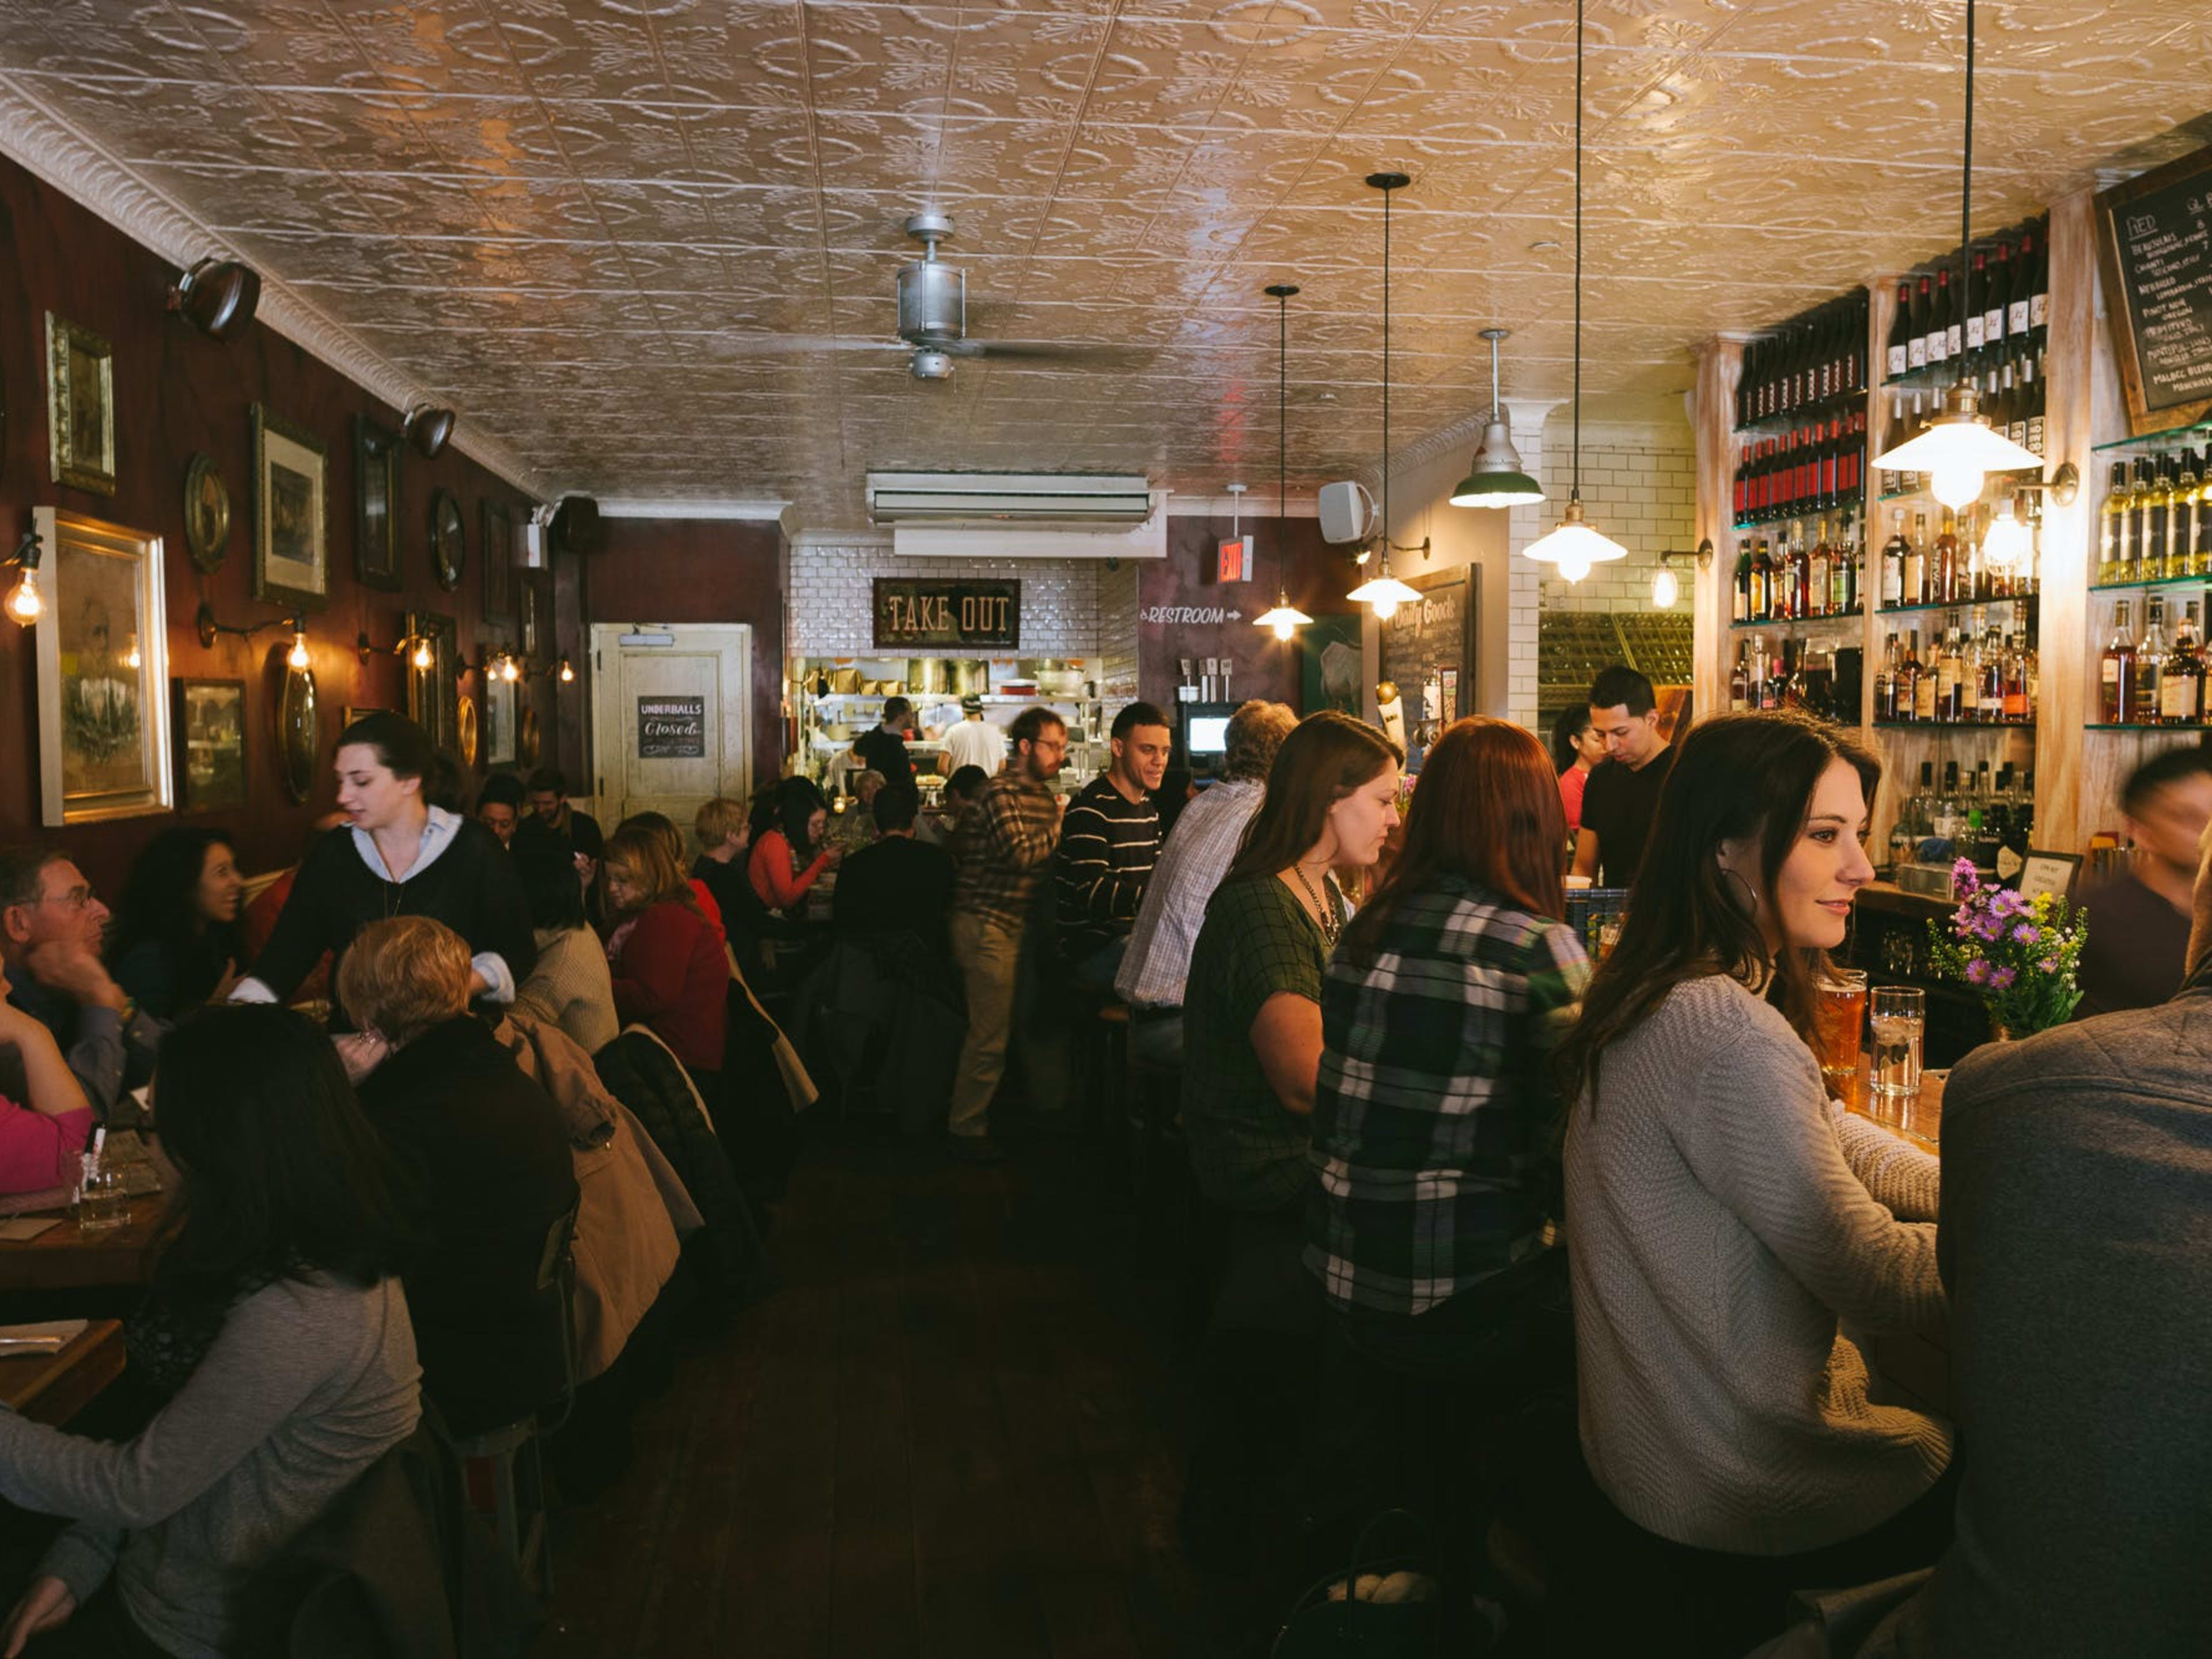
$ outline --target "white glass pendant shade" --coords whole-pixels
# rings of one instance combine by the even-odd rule
[[[1279,641],[1289,641],[1297,628],[1310,624],[1313,619],[1288,603],[1286,593],[1279,593],[1275,606],[1255,619],[1255,626],[1271,629]]]
[[[1917,436],[1883,453],[1874,464],[1881,471],[1929,473],[1931,491],[1942,504],[1957,509],[1971,505],[1981,496],[1987,473],[2042,468],[2043,459],[1986,424],[1979,415],[1978,399],[1972,386],[1961,386],[1947,396],[1945,411]]]
[[[1583,509],[1578,499],[1571,500],[1558,527],[1524,550],[1525,556],[1534,561],[1558,565],[1560,575],[1571,582],[1583,579],[1596,563],[1624,559],[1628,554],[1626,547],[1591,528],[1584,520]]]
[[[1419,591],[1389,575],[1386,564],[1381,574],[1363,583],[1346,596],[1351,601],[1370,606],[1379,621],[1388,621],[1402,604],[1417,601],[1420,597]]]

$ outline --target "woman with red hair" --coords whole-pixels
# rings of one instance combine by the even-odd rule
[[[1589,970],[1578,938],[1564,922],[1564,812],[1555,775],[1541,744],[1522,727],[1474,716],[1451,725],[1427,755],[1407,818],[1403,848],[1371,902],[1348,924],[1328,970],[1322,998],[1323,1044],[1313,1118],[1310,1160],[1319,1179],[1310,1212],[1305,1259],[1352,1345],[1389,1367],[1513,1385],[1538,1380],[1547,1354],[1569,1354],[1563,1271],[1549,1222],[1557,1212],[1559,1103],[1548,1079],[1548,1057],[1571,1020]]]

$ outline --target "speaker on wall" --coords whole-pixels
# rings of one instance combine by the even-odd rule
[[[1329,544],[1354,543],[1364,539],[1370,528],[1373,512],[1372,498],[1362,486],[1352,480],[1323,485],[1317,494],[1318,522],[1322,539]]]
[[[596,499],[580,495],[564,496],[555,511],[551,524],[551,538],[555,552],[576,556],[590,556],[599,552],[603,545],[603,526]]]

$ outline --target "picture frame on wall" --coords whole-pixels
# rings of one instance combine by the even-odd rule
[[[494,676],[486,684],[483,696],[483,757],[485,765],[511,764],[516,760],[516,684]]]
[[[384,591],[398,591],[402,586],[399,520],[402,444],[399,432],[359,414],[355,422],[356,514],[356,568],[357,579],[363,586]]]
[[[1318,617],[1301,631],[1297,648],[1300,654],[1302,701],[1300,713],[1308,715],[1331,708],[1358,716],[1362,708],[1362,617],[1358,614],[1334,614]]]
[[[441,489],[434,491],[430,508],[429,538],[433,568],[439,587],[449,591],[458,588],[465,566],[465,523],[459,499],[449,490]]]
[[[117,493],[117,476],[112,345],[106,337],[50,312],[46,313],[51,481],[110,497]]]
[[[327,533],[327,455],[325,444],[311,431],[272,412],[257,401],[251,408],[253,464],[252,495],[254,516],[253,593],[256,599],[300,608],[321,609],[326,601],[329,585]]]
[[[483,568],[483,611],[484,622],[512,624],[516,621],[515,574],[513,564],[511,514],[505,504],[485,497],[480,501],[480,555]]]
[[[172,681],[173,728],[177,760],[178,808],[185,813],[242,810],[247,803],[246,684],[242,679],[177,678]]]
[[[524,569],[518,576],[520,652],[526,663],[535,668],[541,647],[541,592],[536,574]]]
[[[407,715],[425,729],[434,746],[457,755],[459,735],[458,628],[455,617],[448,614],[412,611],[406,613],[404,625],[408,638],[428,638],[432,644],[433,662],[428,669],[407,669]]]
[[[204,452],[194,453],[188,461],[183,492],[183,516],[186,546],[196,568],[210,574],[221,568],[227,556],[231,514],[228,489],[213,458]]]
[[[33,511],[33,527],[44,544],[50,611],[35,631],[42,822],[50,828],[168,811],[174,799],[170,733],[162,538],[40,506]]]

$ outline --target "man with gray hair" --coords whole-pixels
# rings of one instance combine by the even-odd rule
[[[1211,897],[1264,799],[1266,781],[1282,742],[1297,724],[1297,716],[1285,704],[1254,700],[1243,703],[1231,718],[1226,732],[1224,781],[1205,789],[1178,816],[1145,894],[1126,953],[1115,977],[1115,989],[1133,1007],[1132,1046],[1147,1058],[1179,1059],[1182,1049],[1181,1011],[1192,951]]]
[[[161,1029],[136,1008],[104,966],[100,953],[110,915],[74,861],[54,847],[0,847],[0,962],[7,968],[8,1000],[51,1030],[94,1112],[103,1121],[122,1121],[128,1115],[118,1111],[129,1091],[149,1080]],[[20,1080],[0,1068],[0,1092],[21,1101]]]

